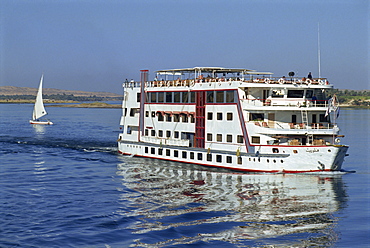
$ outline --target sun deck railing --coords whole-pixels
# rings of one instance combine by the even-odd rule
[[[277,122],[273,124],[269,124],[268,122],[260,121],[249,121],[249,123],[253,124],[259,127],[264,128],[284,129],[295,129],[308,130],[306,129],[312,130],[316,130],[331,129],[335,128],[336,125],[333,123],[308,123],[308,126],[304,123],[285,123]]]
[[[165,80],[155,80],[146,82],[146,87],[187,87],[192,86],[197,83],[212,83],[233,82],[235,81],[248,83],[269,84],[287,84],[316,85],[330,85],[326,78],[316,78],[312,79],[300,78],[280,78],[270,77],[254,78],[252,77],[247,79],[245,78],[234,77],[226,78],[214,78],[209,77],[205,78],[189,79]],[[140,87],[140,82],[136,82],[132,80],[129,82],[127,81],[123,83],[123,87]]]

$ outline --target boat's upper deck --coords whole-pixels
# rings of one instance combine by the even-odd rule
[[[245,83],[249,84],[243,87],[287,87],[291,86],[293,87],[302,86],[300,87],[309,86],[315,88],[332,88],[327,79],[325,78],[317,78],[293,77],[294,73],[290,72],[290,77],[273,77],[271,72],[259,72],[254,70],[233,68],[211,67],[196,67],[192,68],[161,70],[156,72],[155,80],[146,82],[148,87],[191,87],[196,86],[196,83],[208,83],[210,87],[214,83],[222,83],[226,82],[230,83],[234,82]],[[134,82],[125,82],[125,87],[138,87],[140,83]]]

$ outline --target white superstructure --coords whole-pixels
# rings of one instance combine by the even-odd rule
[[[120,124],[124,131],[119,135],[118,150],[122,154],[182,162],[252,172],[284,172],[288,173],[330,171],[340,171],[348,146],[340,144],[339,129],[335,123],[336,109],[335,97],[328,101],[324,90],[334,88],[325,78],[273,78],[272,73],[241,69],[213,67],[194,67],[196,68],[164,70],[158,71],[155,80],[148,82],[148,70],[142,70],[141,82],[124,82],[123,113]]]

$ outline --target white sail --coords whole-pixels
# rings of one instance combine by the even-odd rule
[[[40,82],[38,91],[35,104],[34,107],[32,118],[34,120],[36,120],[46,115],[47,113],[44,107],[42,95],[42,90],[43,78],[43,74],[40,81]]]

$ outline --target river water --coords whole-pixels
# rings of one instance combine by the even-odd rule
[[[117,153],[116,142],[119,130],[120,109],[89,109],[54,107],[47,108],[50,119],[56,124],[52,126],[33,126],[27,123],[34,107],[29,104],[1,104],[0,109],[0,247],[226,247],[365,247],[370,245],[370,186],[369,157],[370,109],[342,109],[338,122],[345,137],[343,143],[350,145],[349,154],[344,164],[344,169],[357,172],[338,176],[321,175],[245,174],[185,164],[122,156]]]

